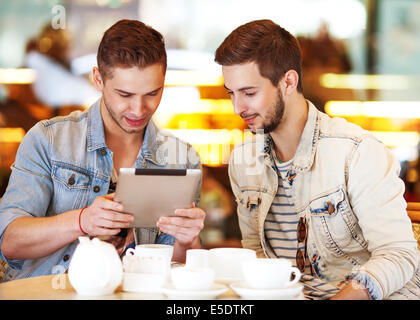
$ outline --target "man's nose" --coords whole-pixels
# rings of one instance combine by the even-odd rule
[[[130,108],[130,112],[134,115],[139,116],[144,113],[143,112],[145,107],[145,104],[142,98],[136,98],[131,101]]]
[[[236,96],[235,96],[233,97],[232,98],[232,103],[234,107],[234,113],[238,115],[241,115],[245,110],[246,112],[247,108],[243,101],[240,97]]]

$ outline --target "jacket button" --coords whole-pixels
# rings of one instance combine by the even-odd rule
[[[70,185],[74,185],[75,183],[75,174],[74,174],[69,178],[68,183]]]
[[[97,193],[100,191],[100,187],[98,186],[94,186],[93,190],[96,194]]]
[[[65,262],[69,260],[70,256],[71,255],[66,254],[65,256],[64,254],[63,261]]]
[[[103,156],[107,155],[107,151],[105,149],[101,149],[100,151],[100,155]]]
[[[335,209],[332,205],[331,202],[328,202],[328,213],[330,214],[334,213]]]

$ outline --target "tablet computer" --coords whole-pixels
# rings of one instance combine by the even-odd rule
[[[173,216],[176,209],[180,209],[191,208],[195,193],[199,183],[201,175],[201,170],[197,169],[158,169],[128,168],[121,168],[118,177],[114,200],[122,203],[124,207],[124,211],[134,215],[134,220],[129,227],[156,227],[156,223],[161,216]]]

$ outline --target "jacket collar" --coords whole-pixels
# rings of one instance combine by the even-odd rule
[[[88,109],[87,113],[88,125],[87,148],[88,152],[107,147],[106,146],[104,128],[101,114],[100,109],[100,103],[101,99],[99,99]]]
[[[309,170],[312,166],[317,145],[319,136],[319,128],[320,116],[319,112],[313,104],[308,100],[306,100],[309,107],[307,120],[292,164],[292,170],[297,171],[303,172]],[[260,155],[272,161],[272,157],[271,153],[273,141],[269,134],[264,134],[264,147]]]
[[[105,139],[104,128],[100,108],[100,104],[101,98],[91,106],[87,112],[88,126],[88,132],[87,151],[93,151],[107,147]],[[143,143],[137,158],[138,161],[147,160],[159,165],[165,165],[164,158],[162,152],[158,146],[158,139],[159,129],[151,119],[146,127]]]
[[[309,108],[307,121],[301,136],[300,142],[295,155],[292,167],[297,171],[303,172],[309,170],[312,166],[318,142],[319,137],[320,121],[320,112],[316,108],[311,102],[307,100]]]

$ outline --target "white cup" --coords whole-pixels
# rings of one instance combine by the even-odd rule
[[[186,251],[186,262],[185,266],[191,268],[205,268],[209,267],[209,250],[203,249],[190,249]]]
[[[256,259],[256,253],[254,250],[243,248],[215,248],[209,250],[209,261],[210,267],[215,270],[216,277],[216,281],[226,283],[243,280],[243,277],[241,265],[242,261]]]
[[[123,291],[130,292],[158,293],[162,287],[167,283],[167,277],[163,274],[139,273],[124,273],[122,284]]]
[[[137,245],[135,249],[131,248],[127,249],[126,256],[134,255],[135,257],[142,258],[139,262],[139,266],[137,266],[137,269],[144,273],[157,273],[152,271],[154,267],[160,270],[159,266],[163,266],[164,270],[167,280],[169,280],[171,263],[172,258],[173,254],[173,246],[169,245],[159,244],[143,244],[141,245]]]
[[[124,256],[122,260],[124,272],[127,273],[135,273],[158,274],[168,274],[168,267],[167,258],[162,255],[148,256],[138,256],[129,254]]]
[[[245,281],[248,286],[255,289],[279,289],[291,286],[299,281],[302,273],[296,267],[292,267],[291,261],[284,259],[279,259],[259,258],[252,260],[244,261],[242,264],[242,269]],[[291,274],[294,274],[294,279],[290,282]]]
[[[209,268],[201,268],[179,267],[171,269],[171,278],[173,286],[178,290],[186,290],[184,291],[193,290],[209,290],[213,284],[215,279],[215,273],[213,269]]]
[[[153,256],[160,255],[166,257],[169,261],[170,262],[172,258],[173,252],[173,246],[169,245],[159,244],[142,244],[140,245],[136,245],[135,249],[131,248],[127,249],[126,254],[128,255],[130,254],[138,256]]]

